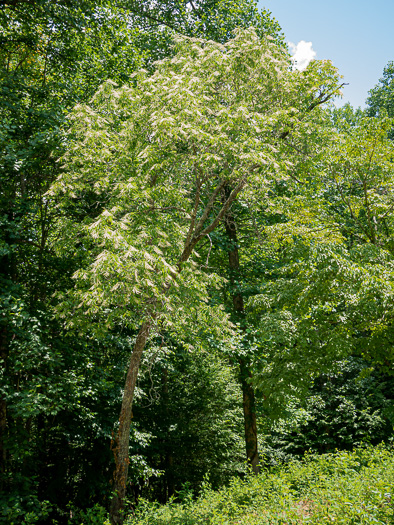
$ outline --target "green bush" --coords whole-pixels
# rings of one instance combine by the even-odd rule
[[[70,508],[70,518],[68,521],[68,525],[109,525],[108,514],[105,508],[97,504],[92,507],[85,510],[76,509]]]
[[[0,497],[0,523],[6,525],[18,525],[16,524],[28,525],[45,522],[50,514],[52,507],[48,501],[39,501],[35,495],[23,496],[12,494],[8,497]]]
[[[181,502],[176,502],[174,498],[167,504],[163,506],[145,501],[141,502],[134,516],[128,518],[127,525],[198,525],[202,524],[219,525],[270,525],[306,523],[320,525],[325,523],[336,524],[378,524],[385,525],[394,523],[394,504],[393,497],[394,475],[394,452],[383,446],[356,449],[352,452],[345,451],[321,455],[306,455],[302,461],[295,461],[284,466],[265,470],[258,476],[249,476],[244,479],[234,478],[227,487],[215,492],[204,482],[199,496],[195,501],[183,491]]]

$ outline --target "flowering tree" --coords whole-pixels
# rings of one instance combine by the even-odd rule
[[[330,62],[312,62],[305,71],[293,71],[288,53],[267,37],[260,40],[253,29],[237,31],[235,38],[224,45],[210,41],[182,37],[177,39],[178,52],[174,57],[157,63],[157,69],[150,77],[142,70],[135,77],[135,85],[118,88],[111,83],[104,84],[89,105],[75,108],[69,146],[65,161],[66,170],[53,187],[50,193],[60,198],[60,205],[75,206],[89,195],[94,203],[81,231],[64,222],[63,227],[69,243],[76,243],[86,262],[75,275],[76,285],[74,292],[66,297],[58,309],[70,325],[77,322],[78,312],[107,326],[121,323],[138,330],[127,374],[119,423],[114,441],[115,469],[115,496],[112,503],[111,520],[118,524],[127,480],[129,436],[133,397],[141,356],[149,338],[160,329],[180,332],[191,337],[197,325],[228,332],[231,327],[221,309],[208,304],[208,287],[214,278],[198,266],[196,248],[224,219],[231,206],[241,193],[258,192],[263,199],[272,180],[292,175],[292,162],[300,148],[319,132],[320,106],[339,92],[337,72]]]

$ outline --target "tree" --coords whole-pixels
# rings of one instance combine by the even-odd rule
[[[59,259],[51,249],[56,212],[43,195],[61,170],[58,160],[61,150],[61,131],[66,125],[65,115],[78,100],[87,100],[109,76],[125,81],[132,70],[139,67],[141,54],[133,44],[134,32],[116,11],[111,16],[94,2],[0,2],[0,322],[0,455],[1,517],[8,522],[24,519],[26,512],[35,510],[39,520],[44,518],[46,500],[64,509],[71,499],[78,503],[80,491],[74,489],[80,472],[90,475],[84,462],[77,463],[79,445],[75,439],[66,439],[66,434],[85,436],[85,457],[92,453],[90,446],[99,454],[100,441],[107,440],[110,432],[95,433],[92,414],[92,400],[95,396],[105,398],[106,410],[111,411],[111,389],[101,388],[97,377],[88,374],[92,395],[86,395],[84,373],[91,358],[106,378],[106,372],[89,341],[81,345],[64,334],[60,337],[61,326],[53,318],[52,295],[55,290],[70,286],[68,280],[75,262],[69,252]],[[94,497],[99,483],[106,484],[105,468],[102,478],[90,483],[90,496]],[[97,427],[106,428],[102,411],[96,418]],[[113,48],[116,44],[118,64],[113,61]],[[85,427],[81,424],[83,411],[85,415]],[[55,468],[49,463],[48,457],[52,458]]]
[[[247,460],[255,474],[259,473],[259,461],[257,431],[255,396],[253,387],[251,383],[252,374],[250,364],[250,357],[244,355],[238,357],[239,371],[239,375],[242,388],[243,398],[244,428]],[[240,282],[243,277],[240,270],[240,256],[238,246],[238,238],[236,221],[233,213],[227,212],[224,222],[228,243],[227,249],[228,259],[229,278],[231,287],[232,315],[234,322],[238,322],[244,335],[246,331],[244,300]],[[245,339],[244,345],[248,345]]]
[[[81,348],[65,331],[60,338],[61,327],[52,318],[52,294],[69,286],[68,278],[80,263],[74,256],[74,251],[64,250],[59,258],[52,249],[59,212],[45,196],[45,191],[62,170],[59,160],[63,145],[62,132],[68,127],[67,114],[76,103],[88,101],[101,83],[109,78],[121,84],[129,82],[133,71],[143,66],[152,71],[154,61],[172,52],[173,31],[225,41],[235,27],[254,25],[259,32],[268,32],[280,42],[279,26],[265,10],[259,15],[254,2],[208,1],[194,2],[191,10],[185,1],[137,2],[73,0],[39,1],[10,0],[0,2],[0,168],[0,280],[2,291],[0,326],[0,357],[2,380],[0,396],[0,474],[5,494],[44,491],[50,474],[42,457],[55,451],[60,428],[66,433],[78,433],[74,416],[81,408],[63,393],[69,389],[68,374],[79,378],[75,390],[84,389],[81,371],[87,363],[95,362],[106,378],[106,340],[96,343],[88,336]],[[77,480],[79,476],[65,476],[75,468],[70,458],[78,455],[72,442],[62,443],[62,468],[55,474],[65,490],[52,492],[54,503],[59,504],[58,496],[77,493],[69,479]],[[93,216],[101,205],[90,194],[67,212],[78,221],[87,214]],[[91,392],[100,392],[93,374]],[[74,396],[85,401],[88,414],[91,398]],[[111,405],[112,397],[101,391],[107,401],[101,403]],[[14,442],[24,443],[26,447],[13,447]],[[59,402],[60,395],[65,395],[67,402]],[[98,347],[105,355],[97,356]],[[93,440],[86,438],[89,447]],[[57,487],[55,479],[50,486]]]
[[[288,407],[289,414],[287,418],[272,419],[267,418],[265,423],[264,444],[265,459],[273,463],[303,456],[308,451],[321,454],[343,449],[351,450],[366,443],[376,445],[391,438],[393,425],[393,387],[391,377],[383,375],[371,370],[370,364],[359,358],[351,357],[345,360],[333,363],[330,370],[317,376],[313,381],[309,392],[301,403],[293,398]]]
[[[70,327],[77,322],[78,313],[110,326],[119,322],[138,330],[127,375],[120,418],[115,440],[115,495],[112,508],[112,521],[118,524],[127,476],[129,436],[134,388],[142,354],[151,334],[163,329],[191,338],[199,326],[212,326],[213,319],[222,330],[227,324],[220,308],[208,305],[207,282],[215,277],[201,271],[195,258],[198,244],[219,225],[240,193],[248,188],[265,188],[272,180],[286,172],[297,144],[305,142],[313,129],[318,108],[339,91],[337,72],[329,62],[314,62],[303,72],[291,71],[288,54],[268,38],[259,39],[254,30],[238,30],[236,38],[224,44],[177,37],[178,54],[157,64],[156,72],[149,77],[141,70],[135,87],[115,88],[112,82],[104,84],[95,96],[91,106],[78,106],[73,115],[72,133],[64,161],[68,170],[57,180],[49,195],[60,199],[60,205],[70,206],[87,192],[93,191],[104,208],[94,220],[87,219],[86,228],[72,231],[67,224],[62,225],[71,237],[67,240],[84,250],[91,249],[94,260],[76,273],[75,302],[65,298],[59,309]],[[222,202],[222,191],[227,185],[231,187],[230,195]]]
[[[394,62],[390,61],[384,69],[383,72],[383,76],[375,87],[369,91],[369,96],[366,101],[367,106],[366,111],[367,116],[378,117],[387,116],[393,118],[394,116]],[[394,139],[394,131],[392,128],[389,133],[389,138]]]
[[[250,315],[255,315],[263,347],[270,356],[269,365],[261,370],[258,381],[263,385],[274,384],[281,378],[283,391],[294,392],[305,389],[306,380],[330,368],[336,361],[352,356],[361,356],[385,374],[392,372],[392,302],[393,286],[392,275],[393,255],[391,211],[393,204],[392,186],[393,176],[393,146],[387,135],[392,121],[363,117],[350,126],[342,122],[342,131],[333,135],[330,147],[319,161],[319,177],[309,183],[301,200],[286,201],[289,219],[294,212],[294,222],[290,220],[282,226],[282,232],[291,232],[292,238],[285,248],[279,278],[264,285],[261,293],[249,301]]]
[[[211,484],[218,488],[236,473],[244,471],[242,432],[241,392],[233,368],[209,341],[204,341],[200,348],[183,348],[181,343],[164,336],[153,342],[143,357],[138,383],[139,388],[134,403],[132,428],[149,435],[143,448],[131,440],[130,463],[136,463],[137,455],[142,456],[150,467],[163,473],[155,479],[152,475],[145,487],[141,479],[136,479],[131,467],[131,477],[136,492],[140,491],[144,497],[165,502],[180,491],[185,483],[197,493],[202,481],[208,476]]]

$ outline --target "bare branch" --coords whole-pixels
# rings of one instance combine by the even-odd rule
[[[196,226],[194,233],[193,238],[199,237],[201,231],[202,231],[204,224],[208,217],[211,211],[216,199],[220,192],[223,188],[225,184],[225,180],[222,180],[213,192],[207,204],[199,221]]]
[[[209,240],[210,244],[209,250],[207,256],[205,267],[207,268],[208,267],[209,259],[211,252],[213,244],[212,245],[212,240],[209,234],[207,236]]]
[[[247,177],[244,177],[238,184],[230,194],[228,198],[214,220],[212,221],[210,225],[205,228],[198,236],[193,238],[195,245],[201,238],[210,233],[214,230],[229,208],[234,201],[237,196],[243,189],[247,182]]]

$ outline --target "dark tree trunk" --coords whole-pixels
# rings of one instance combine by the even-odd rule
[[[2,396],[0,396],[0,489],[2,492],[5,488],[4,483],[5,483],[6,465],[7,456],[5,443],[7,427],[7,406],[5,398]],[[8,354],[8,350],[7,331],[6,327],[0,327],[0,366],[5,369],[7,361]]]
[[[172,446],[170,440],[165,438],[164,445],[165,451],[165,455],[163,459],[163,464],[165,471],[164,496],[163,502],[167,502],[174,493],[173,461]],[[164,367],[162,378],[162,391],[163,413],[165,417],[166,426],[168,429],[170,423],[169,414],[169,399],[168,376],[168,370]]]
[[[254,390],[251,381],[252,375],[248,361],[246,358],[239,359],[240,373],[240,380],[242,389],[243,397],[244,429],[247,461],[256,475],[259,471],[259,465],[257,431]],[[235,281],[239,279],[240,269],[238,243],[236,225],[233,215],[228,212],[225,218],[225,227],[227,236],[230,242],[230,249],[228,250],[229,272],[229,276],[232,287],[233,316],[237,321],[241,321],[241,326],[243,326],[244,314],[244,303],[242,293],[235,290]]]
[[[243,396],[244,429],[247,460],[255,474],[259,474],[259,463],[258,448],[257,429],[255,407],[255,399],[254,390],[250,382],[252,376],[250,367],[244,359],[239,359],[240,371],[240,378]]]
[[[114,483],[114,495],[111,503],[110,518],[112,525],[118,525],[123,523],[123,508],[128,474],[129,456],[129,448],[130,428],[132,417],[132,406],[135,387],[142,355],[144,349],[150,332],[152,320],[144,323],[140,329],[132,353],[126,378],[119,421],[119,425],[117,433],[113,443],[113,451],[115,460]]]

